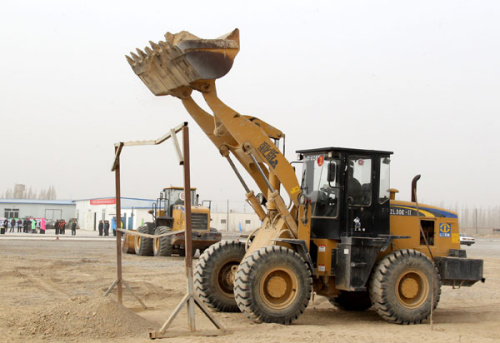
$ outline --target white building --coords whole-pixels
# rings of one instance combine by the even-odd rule
[[[64,219],[67,223],[71,218],[76,218],[80,228],[88,230],[96,230],[100,220],[107,220],[111,223],[116,216],[116,200],[113,196],[112,197],[98,198],[74,200],[40,200],[18,199],[0,199],[0,218],[23,218],[29,217],[44,218],[51,220]],[[256,214],[252,213],[220,212],[211,212],[211,227],[223,232],[236,231],[249,232],[260,226],[261,222]],[[125,229],[136,229],[145,222],[152,222],[152,216],[149,212],[157,200],[121,197],[121,205],[122,221]]]
[[[112,222],[116,217],[116,198],[112,197],[106,198],[99,198],[75,200],[76,208],[76,217],[81,228],[89,230],[97,230],[98,225],[100,220]],[[152,221],[152,216],[149,212],[153,207],[157,200],[145,199],[131,198],[121,197],[121,220],[125,229],[135,229],[143,223]]]
[[[234,213],[236,212],[222,213],[219,212],[215,213],[211,213],[211,227],[215,228],[219,231],[224,232],[232,232],[239,231],[244,232],[248,232],[260,227],[261,221],[255,213]]]
[[[70,200],[42,200],[20,199],[0,199],[0,216],[7,218],[24,218],[28,217],[52,219],[52,220],[63,219],[68,223],[71,218],[75,218],[75,202]]]

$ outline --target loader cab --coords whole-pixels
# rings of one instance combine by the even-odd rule
[[[393,152],[340,148],[327,148],[298,151],[303,162],[302,191],[310,203],[311,219],[311,239],[339,239],[343,237],[376,237],[390,234],[389,214],[390,210],[390,156]]]
[[[184,206],[185,195],[184,188],[176,187],[167,187],[169,188],[164,188],[156,202],[152,205],[154,206],[152,213],[154,217],[155,226],[165,226],[172,227],[173,210],[177,205]],[[194,206],[196,198],[196,189],[192,187],[191,192],[191,205]]]

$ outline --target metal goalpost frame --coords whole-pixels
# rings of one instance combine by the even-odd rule
[[[117,228],[116,242],[117,256],[117,278],[103,296],[107,296],[116,285],[117,287],[118,302],[122,305],[122,290],[124,284],[127,289],[141,304],[145,309],[146,306],[132,291],[128,284],[123,280],[122,273],[122,257],[121,242],[122,232],[132,235],[141,236],[146,236],[152,238],[157,238],[178,233],[178,232],[159,235],[148,235],[121,229],[121,206],[120,175],[120,156],[124,146],[158,145],[171,138],[179,160],[179,164],[183,166],[184,182],[186,226],[185,231],[185,268],[187,279],[187,293],[160,329],[149,333],[150,339],[174,337],[186,334],[195,335],[217,335],[229,333],[226,329],[212,314],[209,310],[197,297],[194,292],[193,273],[192,238],[191,217],[190,170],[189,137],[188,123],[184,122],[171,130],[163,136],[155,140],[143,141],[134,141],[115,143],[115,159],[111,171],[115,172]],[[174,320],[177,315],[187,303],[188,325],[189,332],[172,332],[166,333],[166,331]],[[195,318],[195,304],[202,311],[218,330],[216,332],[210,331],[196,331]],[[176,134],[182,131],[183,145],[181,151]]]

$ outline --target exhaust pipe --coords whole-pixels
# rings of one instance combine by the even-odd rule
[[[411,200],[411,202],[416,202],[417,198],[417,183],[421,176],[420,174],[419,174],[415,176],[412,181]]]

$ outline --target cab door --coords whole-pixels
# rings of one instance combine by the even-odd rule
[[[327,160],[325,154],[305,156],[305,166],[302,183],[302,192],[310,199],[311,205],[311,238],[316,239],[340,239],[340,227],[339,215],[342,202],[342,194],[338,176],[340,169],[340,160],[333,159]]]
[[[356,155],[348,156],[346,171],[346,190],[347,220],[346,227],[350,236],[363,236],[376,237],[381,234],[385,235],[390,234],[390,219],[389,186],[390,170],[389,168],[390,160],[388,156],[380,156],[376,155],[370,156]]]
[[[346,169],[346,193],[347,215],[347,228],[349,236],[360,236],[369,235],[373,230],[374,219],[372,210],[373,190],[373,159],[369,156],[358,156],[354,155],[348,157]]]

